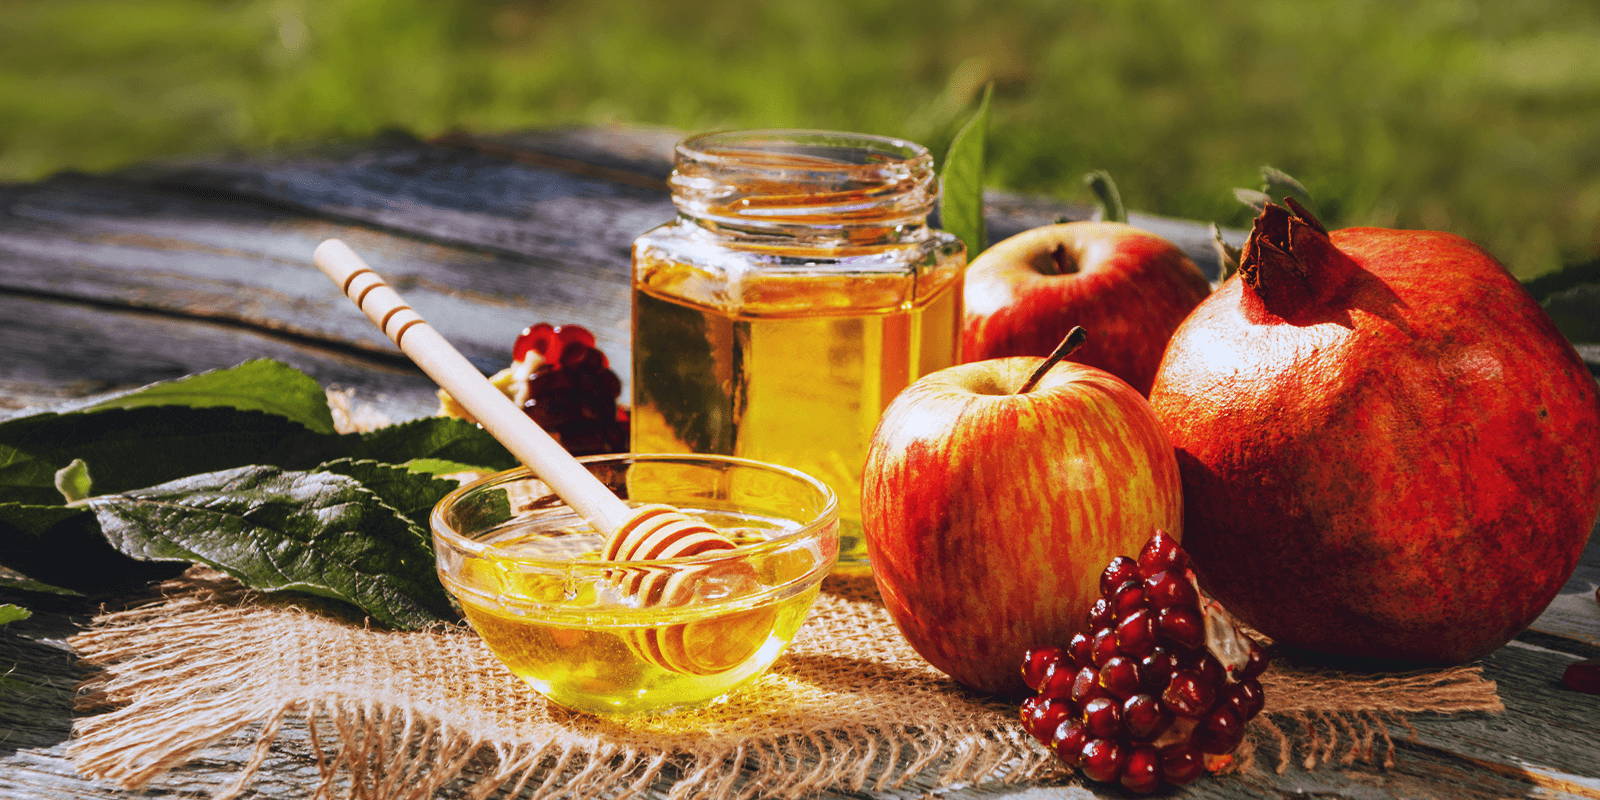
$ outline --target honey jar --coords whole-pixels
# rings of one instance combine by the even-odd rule
[[[860,528],[859,485],[867,445],[883,407],[912,380],[957,362],[965,250],[959,239],[927,224],[938,194],[932,159],[921,145],[897,139],[853,133],[781,130],[710,133],[679,143],[670,184],[678,217],[634,241],[632,291],[633,407],[631,449],[635,452],[679,452],[735,455],[789,466],[826,480],[840,497],[840,563],[862,565],[867,561]]]

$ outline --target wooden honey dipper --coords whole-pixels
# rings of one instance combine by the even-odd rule
[[[328,239],[315,248],[314,263],[419,368],[460,403],[477,421],[605,539],[602,558],[609,561],[645,561],[688,557],[736,547],[734,542],[700,519],[664,504],[629,507],[474,367],[341,240]],[[625,593],[638,599],[641,605],[679,604],[691,598],[695,570],[668,570],[643,566],[619,571],[615,578]],[[665,669],[702,674],[708,667],[687,653],[681,643],[685,624],[638,632],[640,654]]]

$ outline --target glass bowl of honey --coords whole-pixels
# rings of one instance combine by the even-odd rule
[[[742,458],[711,455],[627,454],[580,458],[591,472],[631,505],[666,504],[703,519],[737,546],[689,557],[611,562],[601,558],[606,539],[525,468],[498,473],[461,487],[434,506],[431,519],[439,577],[488,647],[513,673],[550,700],[573,710],[607,714],[663,713],[712,701],[764,672],[793,639],[838,555],[838,503],[829,486],[797,470]]]

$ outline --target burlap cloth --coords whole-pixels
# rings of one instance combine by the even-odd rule
[[[567,711],[543,700],[502,666],[465,624],[417,632],[376,631],[311,599],[253,593],[217,573],[197,568],[161,586],[159,600],[101,615],[70,642],[84,660],[102,669],[83,685],[70,753],[81,773],[135,790],[230,737],[254,736],[252,756],[221,798],[242,794],[289,720],[305,724],[322,782],[307,795],[402,800],[431,797],[449,783],[467,796],[622,797],[668,786],[674,800],[801,796],[825,790],[887,789],[915,780],[919,786],[1073,778],[1019,727],[1016,705],[968,693],[923,661],[897,633],[869,578],[830,578],[796,640],[768,673],[709,707],[656,718],[608,719]],[[1391,726],[1407,727],[1405,713],[1503,710],[1494,686],[1475,666],[1427,672],[1364,674],[1328,671],[1279,661],[1261,678],[1267,701],[1232,769],[1366,762],[1388,766],[1394,754]],[[340,429],[373,428],[386,420],[332,393],[330,399]]]
[[[669,785],[672,798],[794,797],[824,790],[890,789],[916,777],[920,785],[1067,778],[1047,753],[1020,730],[1014,705],[967,693],[922,661],[899,636],[866,579],[831,580],[797,639],[769,673],[712,706],[661,718],[607,719],[570,712],[547,703],[508,672],[464,625],[408,633],[371,630],[303,600],[262,596],[214,573],[196,569],[163,586],[160,600],[100,616],[71,642],[83,658],[103,669],[84,686],[83,705],[94,713],[77,721],[71,753],[83,774],[136,789],[232,735],[255,734],[254,755],[223,798],[243,792],[288,719],[306,724],[322,780],[317,797],[338,790],[358,798],[425,798],[449,783],[464,784],[467,797],[525,794],[537,797],[626,796]],[[1235,767],[1283,769],[1293,761],[1309,768],[1324,762],[1392,764],[1391,724],[1405,725],[1404,713],[1500,710],[1496,689],[1475,666],[1428,672],[1365,674],[1325,671],[1279,662],[1262,677],[1268,703]]]

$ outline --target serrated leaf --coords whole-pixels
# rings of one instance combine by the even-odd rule
[[[983,210],[983,186],[985,178],[986,144],[993,84],[985,87],[977,108],[956,133],[947,151],[940,175],[940,223],[943,229],[960,238],[965,245],[969,262],[988,245]]]
[[[432,551],[424,532],[354,478],[326,472],[301,472],[263,466],[251,466],[188,477],[145,489],[94,498],[88,502],[109,542],[124,554],[143,560],[195,561],[217,568],[256,590],[304,592],[350,604],[384,625],[400,628],[417,628],[454,615],[435,574]]]
[[[336,473],[353,478],[380,497],[385,503],[397,510],[424,529],[428,528],[428,517],[434,505],[442,498],[460,486],[457,482],[432,477],[428,473],[411,471],[407,467],[370,460],[346,459],[327,462],[316,467],[316,471]]]
[[[44,413],[0,423],[0,500],[45,505],[55,504],[61,498],[53,483],[56,471],[81,458],[93,472],[98,492],[115,493],[188,475],[248,464],[270,464],[301,469],[344,454],[338,436],[319,433],[278,415],[227,408],[198,408],[159,406],[80,413]]]
[[[459,419],[440,417],[427,417],[381,428],[367,433],[348,435],[341,445],[340,456],[397,463],[418,459],[438,459],[480,465],[496,470],[509,468],[518,462],[489,434],[476,425]]]
[[[66,466],[56,471],[54,478],[55,487],[67,503],[75,502],[89,496],[92,492],[92,480],[86,464],[80,457],[72,461]]]
[[[0,604],[0,625],[5,625],[10,623],[27,619],[31,617],[32,613],[28,609],[12,604]]]
[[[335,429],[324,391],[309,375],[284,363],[268,359],[257,359],[244,362],[234,367],[203,372],[168,381],[164,381],[96,400],[74,410],[95,411],[156,406],[181,406],[195,408],[223,407],[246,411],[259,411],[283,417],[316,432],[332,434]]]

